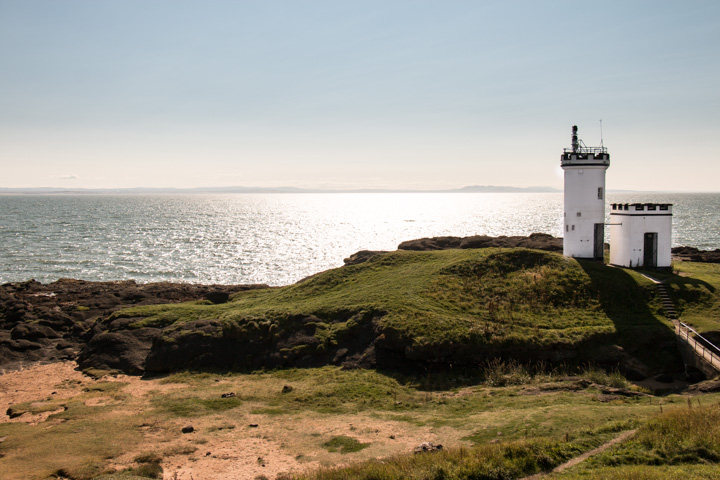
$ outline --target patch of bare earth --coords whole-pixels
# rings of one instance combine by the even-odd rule
[[[448,445],[463,445],[461,438],[466,433],[449,427],[435,428],[415,425],[388,417],[380,418],[370,412],[350,415],[319,414],[307,411],[288,414],[258,414],[252,412],[265,405],[255,402],[247,402],[225,413],[186,418],[166,417],[154,414],[151,401],[154,396],[195,388],[188,385],[162,382],[158,379],[150,379],[121,375],[94,380],[77,371],[73,361],[46,365],[39,365],[22,370],[0,375],[0,405],[3,415],[0,422],[18,421],[33,424],[43,423],[52,412],[44,412],[41,417],[26,414],[12,420],[4,413],[10,405],[53,398],[71,400],[77,396],[89,407],[105,407],[101,418],[137,418],[136,428],[139,441],[129,444],[124,452],[110,461],[109,467],[118,470],[137,466],[134,460],[140,455],[154,453],[161,456],[165,479],[190,480],[253,479],[262,475],[272,479],[282,472],[297,472],[322,466],[335,465],[410,452],[418,445],[426,441]],[[347,454],[327,451],[321,444],[339,435],[350,436],[370,446],[358,452]],[[113,397],[101,392],[87,393],[94,383],[109,382],[123,382],[121,389],[122,397]],[[182,434],[182,427],[193,425],[193,432]]]
[[[44,412],[38,415],[25,414],[10,420],[6,412],[11,405],[28,402],[38,402],[42,399],[67,399],[77,394],[85,386],[94,381],[76,370],[77,366],[74,362],[62,362],[44,365],[38,365],[4,374],[0,376],[0,423],[14,422],[37,423],[44,420],[55,412]]]

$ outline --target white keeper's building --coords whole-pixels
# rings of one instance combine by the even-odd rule
[[[672,204],[647,203],[619,204],[613,203],[611,207],[610,218],[610,264],[628,267],[663,268],[671,267]]]

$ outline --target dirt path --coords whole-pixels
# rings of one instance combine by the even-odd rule
[[[634,434],[637,430],[631,430],[623,433],[617,437],[594,449],[584,453],[558,466],[549,473],[557,473],[561,472],[576,465],[593,456],[600,453],[617,444],[625,440]],[[548,473],[544,472],[527,477],[525,477],[521,480],[532,480],[539,479],[547,475]]]

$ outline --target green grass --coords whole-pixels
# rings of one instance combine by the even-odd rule
[[[607,453],[600,455],[594,460],[596,464],[612,466],[643,464],[647,465],[706,464],[720,464],[720,404],[711,406],[677,407],[667,411],[643,425],[633,439]]]
[[[293,477],[299,480],[401,480],[407,479],[500,480],[516,478],[550,469],[582,451],[582,447],[567,443],[549,441],[540,439],[509,442],[498,445],[488,444],[471,448],[448,449],[443,451],[414,455],[404,455],[378,460],[373,460],[345,467],[323,469],[313,473],[300,475]]]
[[[370,446],[370,443],[362,443],[352,437],[342,435],[340,436],[336,436],[327,441],[322,444],[322,447],[331,452],[338,452],[342,454],[346,454],[360,451]]]
[[[90,411],[73,402],[68,402],[68,411],[50,416],[49,421],[63,420],[49,429],[42,424],[37,426],[20,423],[0,424],[0,436],[8,437],[0,445],[0,452],[4,457],[0,463],[0,478],[48,478],[62,466],[63,476],[79,480],[89,479],[101,474],[105,471],[107,459],[115,458],[139,440],[135,434],[130,419],[103,419],[94,417],[103,412],[98,407]],[[18,477],[18,472],[23,472],[22,476]]]
[[[35,415],[38,414],[55,411],[65,407],[64,403],[57,401],[42,401],[40,402],[24,402],[11,405],[6,412],[8,416],[16,417],[28,413]]]
[[[720,480],[720,470],[717,465],[691,465],[665,466],[631,466],[596,468],[583,471],[575,471],[562,474],[551,475],[545,478],[552,479],[577,480]]]
[[[683,406],[676,406],[642,423],[636,434],[621,444],[595,456],[566,474],[556,476],[560,478],[579,479],[590,478],[646,479],[653,478],[667,479],[696,478],[720,478],[720,404],[701,406],[691,402]]]
[[[595,383],[609,386],[617,388],[625,388],[629,386],[628,380],[617,371],[608,372],[604,370],[594,367],[588,367],[580,374],[584,377]]]
[[[550,475],[549,478],[586,479],[641,479],[720,478],[720,404],[704,406],[675,406],[645,419],[610,422],[576,436],[545,435],[527,439],[504,439],[499,443],[484,442],[472,448],[455,448],[439,453],[416,455],[401,455],[379,460],[372,460],[338,468],[327,468],[292,478],[312,480],[444,478],[457,480],[474,479],[512,479],[550,470],[556,466],[615,437],[621,431],[638,428],[637,433],[621,444],[598,454],[564,473]],[[575,421],[588,418],[575,409]]]
[[[720,332],[720,264],[712,264],[689,262],[675,262],[674,267],[678,275],[668,276],[665,280],[668,286],[674,302],[682,321],[693,326],[697,330],[701,332]]]

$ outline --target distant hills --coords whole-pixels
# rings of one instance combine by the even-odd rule
[[[146,187],[124,188],[103,188],[97,189],[79,188],[36,187],[32,188],[0,188],[0,194],[141,194],[197,194],[220,193],[553,193],[562,192],[562,190],[550,187],[518,187],[485,185],[481,186],[475,185],[456,189],[438,190],[381,189],[311,189],[291,187],[248,187],[238,186],[216,187],[180,188],[156,188]]]

